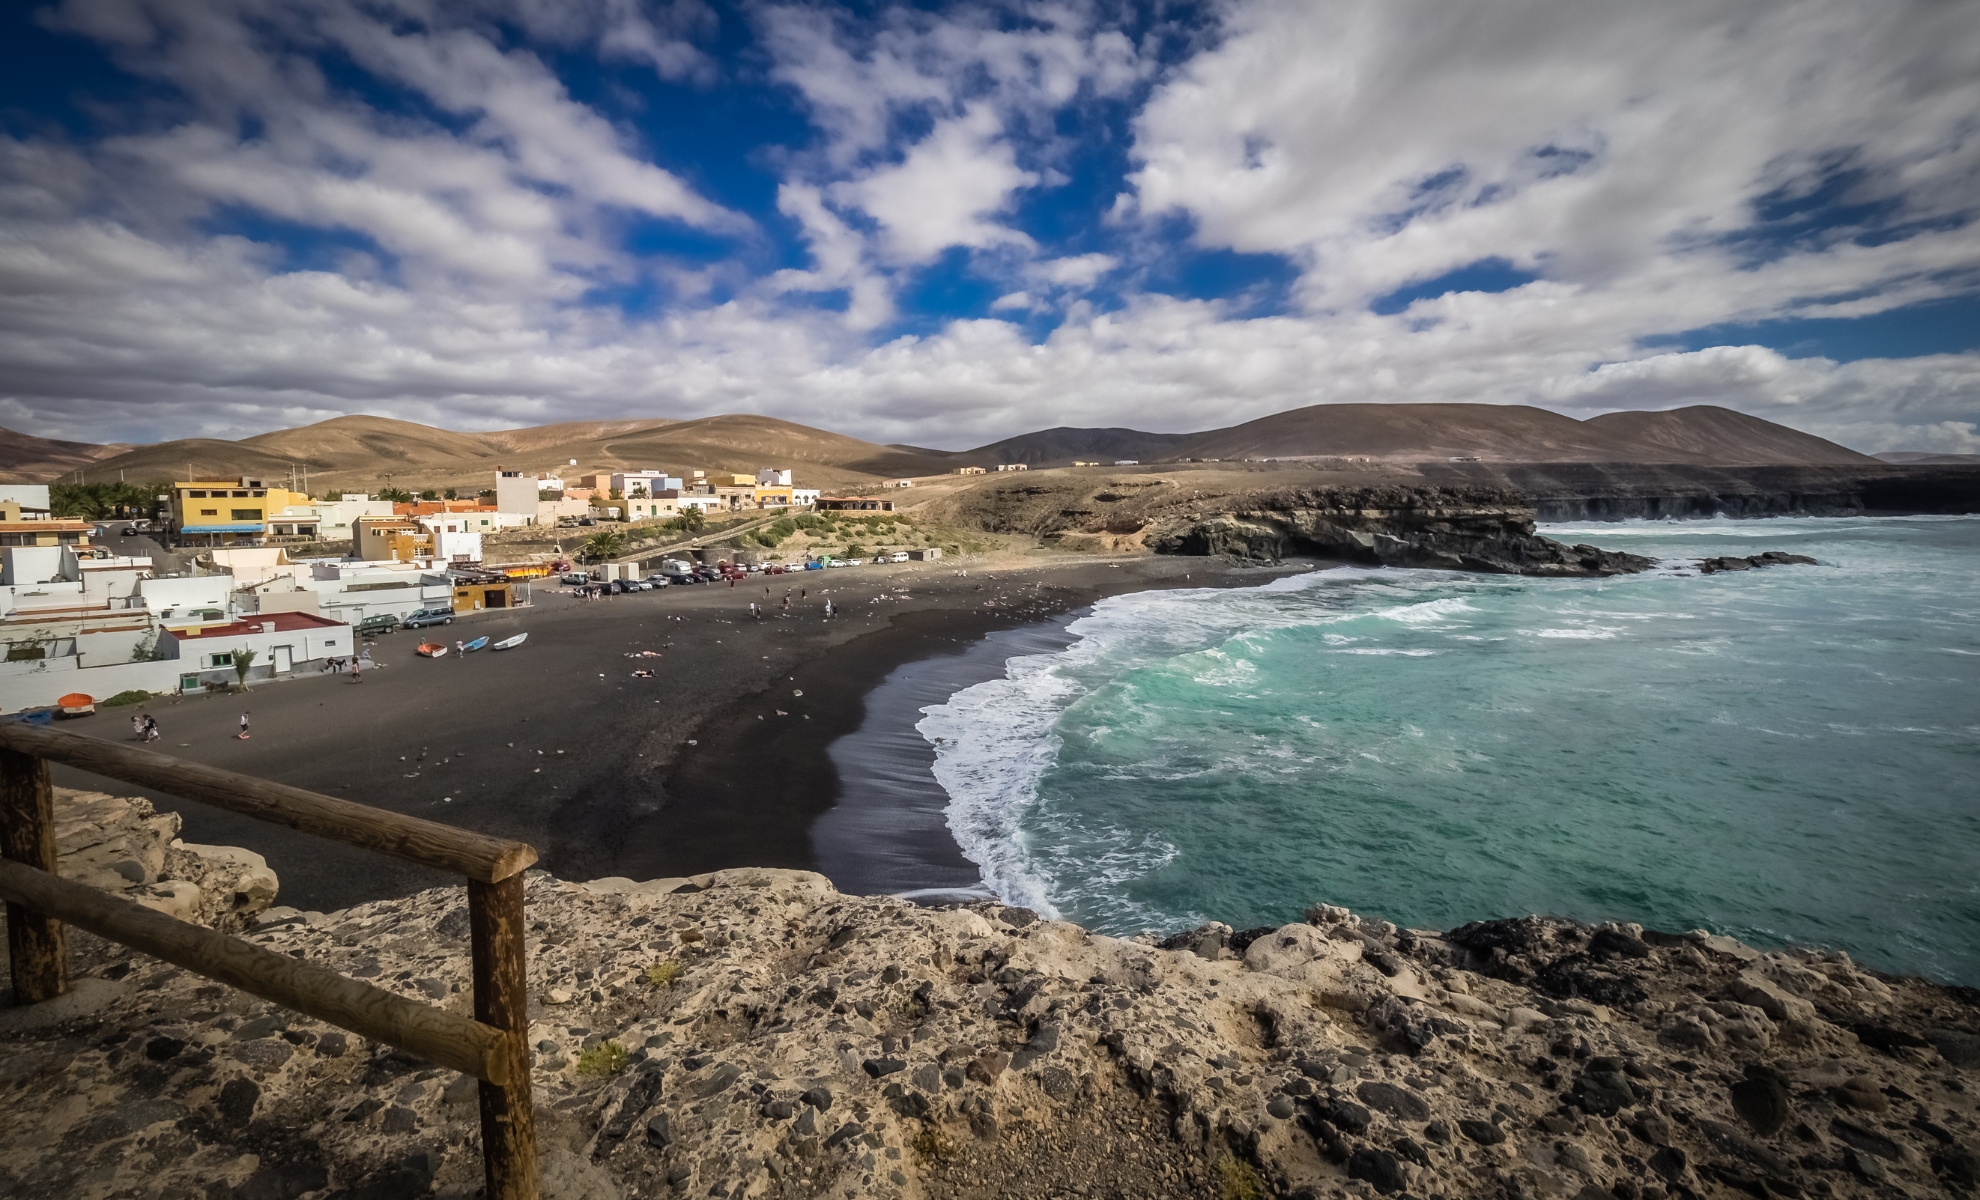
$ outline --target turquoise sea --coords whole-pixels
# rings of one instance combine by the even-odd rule
[[[1348,568],[1318,571],[1249,589],[1141,593],[1107,600],[1072,624],[1065,649],[1010,658],[1002,675],[924,709],[917,729],[934,747],[951,832],[1002,897],[1117,934],[1221,920],[1240,928],[1289,921],[1318,899],[1421,928],[1531,912],[1730,933],[1755,943],[1835,946],[1876,967],[1980,984],[1980,517],[1609,523],[1544,528],[1546,534],[1665,559],[1654,573],[1606,580],[1570,581]],[[1821,564],[1698,576],[1696,559],[1769,550],[1813,555]]]

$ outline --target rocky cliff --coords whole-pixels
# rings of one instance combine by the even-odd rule
[[[1215,555],[1271,562],[1290,556],[1315,556],[1384,565],[1541,576],[1603,576],[1643,571],[1655,560],[1587,545],[1568,545],[1536,535],[1534,510],[1515,492],[1390,485],[1382,487],[1289,489],[1247,497],[1247,507],[1210,516],[1161,518],[1143,535],[1146,546],[1157,553]]]
[[[1070,549],[1220,556],[1263,562],[1308,555],[1374,564],[1534,575],[1608,575],[1646,570],[1653,560],[1582,545],[1570,546],[1536,535],[1534,506],[1520,491],[1499,485],[1428,485],[1419,480],[1370,476],[1363,472],[1184,470],[1097,477],[1068,474],[984,485],[938,503],[930,515],[994,532],[1028,534]]]
[[[1711,1195],[1878,1197],[1971,1189],[1979,1179],[1980,993],[1877,975],[1832,952],[1762,952],[1726,938],[1527,918],[1415,931],[1318,904],[1299,923],[1240,932],[1212,924],[1165,940],[1118,940],[993,904],[935,910],[887,897],[846,897],[813,873],[740,870],[673,881],[567,883],[534,872],[527,889],[534,1082],[547,1197],[1204,1197],[1474,1196],[1644,1200]],[[86,1197],[472,1197],[481,1185],[473,1082],[78,934],[80,967],[118,992],[92,1015],[0,1039],[0,1117],[11,1153],[0,1160],[0,1194]],[[459,888],[323,914],[281,913],[251,939],[457,1011],[468,1011],[467,918]]]

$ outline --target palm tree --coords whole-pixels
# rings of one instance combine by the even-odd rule
[[[251,648],[244,647],[234,652],[232,665],[237,677],[239,691],[248,691],[247,678],[253,663],[257,656],[257,651]]]
[[[602,530],[589,536],[582,546],[582,553],[596,562],[616,557],[624,549],[625,535],[619,530]]]

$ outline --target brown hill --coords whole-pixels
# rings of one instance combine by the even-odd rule
[[[1359,456],[1414,460],[1469,456],[1495,461],[1598,460],[1629,457],[1624,448],[1572,418],[1537,407],[1475,404],[1355,404],[1315,405],[1272,415],[1226,429],[1207,431],[1191,439],[1182,454],[1229,459],[1248,457]]]
[[[0,428],[0,483],[34,483],[51,482],[70,472],[127,451],[130,447],[124,444],[93,444],[42,438]]]
[[[1591,418],[1583,426],[1642,448],[1627,461],[1648,462],[1680,462],[1713,466],[1811,464],[1856,465],[1875,461],[1872,457],[1801,431],[1717,406],[1692,406],[1673,410],[1616,412]]]
[[[1472,404],[1343,404],[1306,407],[1198,434],[1154,434],[1128,429],[1051,429],[958,453],[881,445],[776,418],[741,413],[690,420],[657,419],[579,422],[479,433],[453,432],[384,417],[350,416],[230,442],[204,438],[166,442],[42,473],[42,479],[81,467],[87,479],[255,476],[273,481],[306,472],[312,490],[373,491],[380,487],[485,489],[497,468],[576,475],[647,466],[677,471],[752,472],[763,466],[797,467],[804,485],[832,489],[870,485],[883,476],[939,474],[965,464],[1063,465],[1076,458],[1161,460],[1352,456],[1407,463],[1469,456],[1496,463],[1582,462],[1681,463],[1714,466],[1770,464],[1859,464],[1873,460],[1823,439],[1722,408],[1701,406],[1662,412],[1613,413],[1583,422],[1537,407]]]
[[[483,433],[459,433],[383,417],[350,416],[234,441],[186,439],[137,448],[91,466],[87,479],[116,478],[119,470],[134,479],[255,476],[274,482],[306,471],[312,490],[374,491],[380,487],[485,489],[497,468],[576,475],[640,467],[751,473],[764,466],[797,467],[805,485],[829,488],[863,485],[877,477],[944,470],[943,461],[778,419],[751,415],[729,415],[685,421],[661,419],[571,423]]]

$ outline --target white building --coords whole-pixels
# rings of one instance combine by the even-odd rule
[[[1021,463],[999,464],[995,469],[999,473],[1028,471],[1028,465]]]
[[[546,492],[555,492],[562,493],[565,489],[565,483],[560,476],[540,474],[536,478],[536,487],[539,494]]]
[[[452,608],[453,583],[444,572],[419,563],[338,561],[312,564],[309,579],[299,581],[303,588],[317,594],[317,612],[333,619],[354,624],[371,615],[390,614],[401,618],[424,608]]]
[[[667,490],[680,491],[684,486],[684,481],[679,477],[671,476],[657,468],[638,471],[613,473],[609,478],[609,487],[618,492],[621,498],[629,498],[638,492],[650,497]]]
[[[756,474],[756,482],[758,486],[779,486],[788,487],[793,485],[793,470],[785,468],[760,468]]]
[[[495,479],[495,508],[500,512],[506,513],[527,514],[533,522],[538,500],[539,487],[537,478],[525,472],[498,470]]]
[[[815,507],[822,493],[820,489],[792,488],[792,506],[797,507]]]
[[[433,539],[433,557],[440,562],[483,562],[482,529],[476,526],[476,521],[486,518],[487,514],[461,513],[442,513],[416,517],[417,522],[429,531]],[[506,515],[497,513],[495,517]]]
[[[17,504],[21,509],[46,514],[50,508],[50,490],[47,484],[0,484],[0,503]]]
[[[342,499],[331,501],[312,501],[304,504],[288,505],[269,518],[270,534],[274,536],[313,536],[325,540],[343,540],[351,537],[351,521],[360,516],[388,517],[394,515],[391,501],[377,500],[367,495],[346,494]]]

